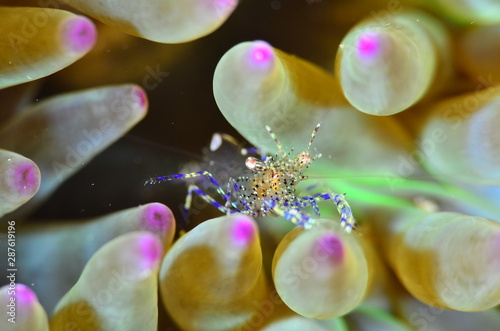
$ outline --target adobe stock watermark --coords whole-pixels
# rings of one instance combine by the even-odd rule
[[[280,139],[280,133],[289,132],[291,127],[295,126],[297,124],[300,126],[301,123],[297,123],[297,113],[301,112],[301,107],[304,107],[304,105],[298,104],[291,104],[289,99],[285,99],[283,103],[279,105],[274,109],[269,111],[268,115],[265,116],[266,122],[259,120],[256,122],[261,123],[261,127],[257,128],[257,132],[260,136],[255,140],[258,142],[273,141],[269,133],[266,129],[266,125],[270,127],[273,132],[279,136],[276,138]],[[256,146],[257,148],[261,148],[263,146]],[[274,142],[271,146],[275,146]]]
[[[289,291],[298,291],[303,285],[303,281],[309,279],[311,275],[317,272],[321,264],[328,260],[331,260],[332,255],[337,254],[338,245],[331,245],[332,241],[319,241],[315,248],[312,250],[312,254],[303,258],[300,262],[290,266],[287,272],[279,279],[275,279],[275,282],[280,282],[289,287]],[[274,290],[270,293],[269,297],[261,302],[253,302],[256,311],[250,320],[237,330],[248,331],[259,330],[269,317],[275,312],[276,306],[284,304],[276,290]]]
[[[208,206],[215,209],[217,208],[213,203],[213,201],[220,203],[223,207],[231,209],[231,207],[227,206],[219,190],[219,187],[230,200],[232,196],[229,184],[229,175],[225,176],[227,178],[224,182],[214,177],[218,185],[217,185],[206,175],[196,177],[192,177],[187,179],[175,179],[180,181],[185,180],[189,181],[190,187],[195,191],[188,192],[187,195],[191,194],[192,197],[185,196],[189,203],[187,210],[185,210],[187,204],[179,204],[178,209],[182,214],[187,216],[192,215],[196,216]],[[224,160],[224,163],[219,162],[219,168],[222,169],[228,174],[236,174],[241,169],[242,165],[235,158],[230,160]],[[200,186],[193,184],[193,179],[195,183],[198,178],[200,183],[202,181],[207,184]],[[190,223],[186,216],[185,222],[187,226]],[[211,176],[217,176],[217,172],[215,173],[210,173]],[[195,171],[205,171],[205,169],[200,169]],[[200,190],[204,193],[198,193],[197,190]],[[192,199],[196,194],[197,198]],[[208,162],[218,162],[212,160]],[[202,168],[205,163],[201,163]]]
[[[19,30],[15,32],[10,30],[7,34],[7,38],[12,48],[15,49],[21,46],[26,46],[30,40],[34,39],[38,34],[40,29],[46,26],[49,21],[49,17],[55,13],[51,10],[46,8],[42,8],[36,11],[29,17],[21,16],[20,21],[22,24]]]
[[[99,319],[96,312],[100,309],[110,305],[112,303],[114,296],[126,290],[130,282],[136,278],[134,275],[129,274],[123,267],[121,271],[113,270],[111,277],[107,283],[106,286],[98,290],[96,294],[87,302],[82,301],[71,307],[71,310],[67,316],[73,316],[75,320],[69,320],[65,322],[65,330],[81,330],[98,323]]]
[[[440,112],[440,118],[444,124],[436,127],[429,131],[424,138],[416,139],[414,142],[415,149],[406,155],[399,155],[397,160],[398,164],[396,169],[396,173],[388,171],[385,175],[386,182],[392,191],[396,190],[395,180],[396,181],[415,175],[419,171],[426,160],[439,150],[439,145],[446,143],[452,135],[451,133],[460,129],[472,115],[476,111],[495,94],[500,94],[498,87],[494,86],[500,82],[494,82],[492,73],[486,78],[478,76],[479,83],[476,87],[475,91],[459,101],[453,103],[445,110]]]
[[[25,46],[27,43],[38,35],[40,29],[46,26],[49,22],[49,17],[53,16],[56,13],[51,9],[60,9],[60,3],[65,3],[65,0],[39,0],[37,3],[40,8],[40,10],[35,11],[31,17],[21,17],[20,21],[22,24],[19,30],[15,32],[11,31],[8,32],[7,37],[12,47],[17,48],[21,46]]]
[[[361,34],[367,31],[369,31],[375,28],[384,27],[391,25],[392,28],[399,29],[399,27],[397,24],[391,23],[392,17],[399,14],[403,12],[404,8],[400,0],[389,0],[386,5],[386,9],[375,11],[374,10],[370,11],[370,15],[367,19],[366,23],[356,28],[356,33]],[[343,50],[344,56],[348,56],[357,50],[357,45],[341,44],[339,47]]]
[[[40,7],[54,9],[59,9],[61,8],[61,4],[67,4],[68,1],[66,0],[40,0],[37,2]]]
[[[276,111],[272,113],[272,116],[267,124],[274,132],[286,131],[287,127],[296,120],[297,115],[292,111],[288,110],[288,104],[283,106],[279,107]],[[261,132],[269,137],[268,131],[264,131],[265,128],[265,126]],[[290,108],[296,108],[295,106]]]
[[[251,331],[260,330],[261,328],[273,314],[276,310],[276,306],[282,305],[283,302],[274,288],[269,294],[267,298],[261,301],[260,302],[256,300],[251,303],[255,309],[254,313],[247,322],[240,326],[237,330],[240,331]]]
[[[437,300],[433,300],[432,305],[428,305],[423,303],[418,302],[419,305],[421,305],[418,310],[412,313],[408,317],[408,321],[416,330],[421,331],[429,330],[429,325],[434,322],[435,322],[439,315],[443,314],[447,310],[444,308],[439,308],[443,306],[443,304]],[[453,301],[453,299],[459,297],[461,293],[458,289],[461,287],[457,283],[457,279],[453,279],[454,283],[453,286],[447,285],[444,290],[441,294],[444,301]]]
[[[300,263],[292,265],[282,277],[279,281],[288,286],[289,286],[289,290],[294,291],[298,290],[302,286],[302,282],[318,271],[319,267],[325,262],[331,259],[331,256],[337,254],[336,249],[342,246],[330,245],[332,241],[319,241],[313,250],[312,254],[303,258]]]
[[[142,81],[142,85],[146,90],[150,91],[157,88],[165,79],[171,73],[167,72],[161,71],[160,64],[157,64],[154,68],[150,66],[149,65],[145,67],[145,71],[148,73],[143,77]]]
[[[16,224],[15,220],[9,220],[7,230],[7,261],[5,265],[7,266],[6,270],[8,274],[6,277],[9,281],[8,286],[9,286],[7,292],[9,296],[9,303],[6,305],[7,309],[6,313],[8,317],[7,321],[14,324],[16,323],[17,306],[16,283],[17,276],[16,251]]]
[[[109,113],[109,117],[104,117],[92,124],[93,127],[83,129],[75,136],[80,138],[79,140],[75,139],[75,143],[71,143],[65,146],[66,153],[64,157],[58,160],[53,161],[51,165],[53,172],[58,179],[62,180],[77,169],[81,167],[94,155],[109,144],[114,137],[114,132],[118,125],[116,122],[125,122],[131,115],[131,110],[138,101],[131,95],[124,95],[122,98],[115,99],[108,104],[105,99],[92,110],[93,113]]]
[[[196,216],[208,206],[215,208],[207,199],[211,199],[216,200],[219,195],[215,186],[207,186],[206,188],[202,189],[192,183],[188,188],[186,195],[185,201],[189,201],[186,203],[178,205],[178,209],[184,217],[185,225],[189,225],[189,216],[192,215]],[[188,192],[192,188],[201,190],[204,194],[200,194],[192,191]]]

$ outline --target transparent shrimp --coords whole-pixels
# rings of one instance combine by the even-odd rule
[[[203,171],[151,178],[144,184],[154,184],[158,182],[199,177],[203,176],[209,179],[224,202],[220,203],[195,184],[189,186],[184,208],[186,213],[191,208],[192,194],[197,194],[204,200],[224,213],[241,213],[248,214],[254,217],[271,216],[282,217],[293,223],[308,229],[312,227],[320,216],[319,202],[325,200],[331,200],[339,212],[341,225],[349,233],[356,224],[350,207],[343,194],[337,194],[333,192],[317,193],[298,197],[296,190],[298,183],[308,178],[303,173],[320,155],[311,156],[310,149],[321,124],[317,124],[313,131],[306,150],[293,155],[292,152],[286,152],[270,127],[266,126],[267,130],[277,146],[278,150],[274,156],[266,156],[260,159],[253,156],[248,156],[245,161],[245,165],[249,172],[247,176],[229,177],[224,189],[209,171]],[[312,207],[315,218],[306,212],[306,207]],[[249,149],[242,149],[242,155],[246,155],[251,153]],[[215,142],[212,141],[211,148],[212,150]],[[215,137],[220,139],[220,135]]]

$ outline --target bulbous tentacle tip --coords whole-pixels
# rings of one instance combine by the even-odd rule
[[[35,163],[28,159],[24,158],[13,162],[16,162],[12,166],[7,168],[4,179],[6,183],[6,187],[8,191],[12,192],[11,197],[21,201],[31,198],[39,189],[41,178],[40,171]]]
[[[231,231],[232,241],[235,246],[246,246],[250,244],[255,237],[257,231],[256,226],[253,220],[246,216],[242,215],[238,215],[233,224]]]
[[[173,215],[170,209],[164,205],[160,203],[152,203],[147,205],[146,205],[142,213],[142,220],[145,227],[155,232],[165,232],[170,222],[173,222]]]
[[[345,254],[344,244],[339,236],[335,234],[331,233],[325,233],[324,235],[320,236],[317,240],[315,245],[315,249],[317,253],[323,256],[327,257],[327,261],[335,264],[340,263],[344,260]]]
[[[68,19],[64,22],[63,29],[63,38],[64,44],[69,52],[76,53],[85,53],[89,51],[94,45],[97,39],[97,31],[95,26],[91,20],[83,16],[76,16]]]

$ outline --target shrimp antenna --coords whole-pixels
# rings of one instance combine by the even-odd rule
[[[287,154],[284,150],[282,145],[281,143],[278,139],[275,134],[272,130],[270,126],[266,125],[266,129],[271,137],[274,141],[278,149],[277,155],[286,156]]]
[[[319,130],[320,128],[320,123],[318,123],[314,129],[311,135],[311,139],[307,145],[307,150],[309,150],[315,138],[316,134]]]

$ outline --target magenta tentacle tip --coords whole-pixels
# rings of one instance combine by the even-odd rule
[[[13,295],[18,303],[21,304],[25,304],[29,305],[36,301],[37,297],[35,293],[27,286],[23,284],[16,284],[15,289],[15,294]]]
[[[81,16],[78,16],[70,18],[64,22],[63,31],[63,37],[64,43],[68,51],[79,54],[88,52],[94,45],[96,41],[97,37],[97,31],[95,26],[92,21],[85,17]]]
[[[38,168],[33,161],[27,161],[19,162],[9,169],[6,174],[6,179],[7,177],[10,188],[18,194],[16,195],[24,198],[33,196],[38,190],[40,185],[40,172]]]
[[[255,236],[256,230],[254,222],[249,218],[245,216],[238,216],[234,221],[232,226],[231,233],[232,240],[235,246],[246,246],[252,241]]]
[[[134,88],[133,94],[136,100],[139,107],[144,109],[147,108],[148,103],[148,99],[145,91],[141,88],[137,86]]]
[[[326,257],[327,261],[329,261],[335,264],[341,263],[344,259],[345,253],[344,245],[341,238],[337,235],[332,233],[327,233],[317,239],[315,248],[318,255]]]
[[[373,32],[369,31],[364,33],[360,35],[357,41],[356,48],[358,57],[364,60],[368,61],[376,59],[381,53],[381,43],[380,36]]]
[[[143,207],[142,216],[142,223],[145,228],[146,229],[164,236],[167,230],[169,222],[172,222],[173,215],[170,209],[164,205],[160,203],[151,203]]]
[[[152,235],[148,235],[141,236],[139,243],[139,248],[141,253],[143,257],[142,262],[144,262],[144,266],[146,269],[150,269],[156,266],[159,262],[162,256],[163,250],[162,244],[157,238]]]
[[[267,70],[271,68],[274,64],[275,60],[275,56],[273,47],[266,42],[262,41],[254,41],[249,50],[247,60],[248,58],[248,63],[251,67],[255,69],[260,68]]]

